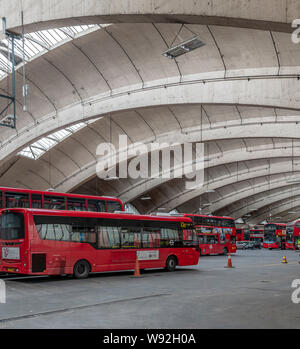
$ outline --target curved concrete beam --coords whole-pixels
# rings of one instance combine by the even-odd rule
[[[291,199],[290,197],[286,197],[286,199],[281,200],[274,203],[268,208],[263,212],[250,218],[247,222],[247,223],[254,224],[258,224],[264,220],[264,219],[269,218],[269,212],[273,213],[272,214],[271,217],[277,221],[281,221],[281,219],[275,219],[275,217],[279,216],[283,213],[286,213],[288,215],[295,215],[299,217],[300,217],[300,211],[297,212],[299,213],[289,213],[289,211],[291,212],[295,210],[295,212],[296,212],[295,208],[300,206],[300,202],[299,191],[298,189],[298,195],[294,195]]]
[[[204,184],[209,186],[210,189],[217,190],[230,185],[235,184],[235,190],[238,188],[239,184],[244,182],[248,180],[266,177],[270,175],[282,174],[283,175],[288,175],[292,172],[291,165],[286,162],[279,162],[274,166],[272,166],[270,170],[266,167],[262,169],[256,169],[241,173],[234,172],[230,175],[226,177],[222,176]],[[153,208],[150,212],[156,211],[158,207],[165,207],[166,211],[170,211],[181,206],[182,205],[191,200],[193,200],[201,195],[205,192],[205,188],[201,188],[183,192],[181,192],[172,197]],[[238,214],[235,212],[231,212],[225,215],[233,216]],[[211,205],[209,209],[215,211],[214,206],[215,205]],[[252,188],[250,184],[249,182],[249,188]],[[235,201],[233,197],[233,202]]]
[[[56,27],[74,25],[98,23],[143,22],[158,22],[210,24],[289,32],[291,28],[290,24],[294,18],[300,18],[300,8],[297,0],[289,0],[285,1],[271,0],[264,2],[260,0],[241,0],[237,1],[231,0],[213,0],[209,1],[179,0],[166,1],[162,0],[147,1],[137,0],[71,0],[42,0],[38,1],[32,0],[9,0],[0,0],[1,15],[7,17],[8,28],[14,31],[20,31],[21,19],[20,12],[24,12],[25,31],[33,31]]]
[[[295,186],[291,185],[285,188],[284,190],[280,188],[270,191],[268,191],[267,196],[259,195],[250,196],[247,200],[243,200],[235,203],[237,207],[235,210],[230,209],[230,208],[222,210],[218,212],[222,215],[227,215],[231,216],[232,215],[236,217],[242,217],[250,212],[250,211],[255,210],[255,213],[252,214],[253,218],[259,217],[258,220],[260,220],[261,216],[266,217],[266,212],[269,213],[269,207],[272,207],[282,200],[289,198],[296,195],[300,195],[300,188],[294,185]]]
[[[243,189],[232,194],[220,198],[211,205],[210,210],[212,212],[218,211],[231,204],[234,202],[247,198],[247,197],[263,193],[267,193],[273,189],[284,188],[290,186],[290,184],[286,182],[286,179],[282,179],[274,181],[270,183],[269,182],[266,175],[266,180],[263,182],[253,186],[250,188]],[[240,217],[234,216],[235,219]]]
[[[291,157],[291,146],[275,146],[266,150],[265,146],[261,148],[258,147],[231,149],[227,152],[222,152],[215,154],[210,154],[209,164],[207,166],[212,167],[235,162],[240,162],[250,160],[287,157]],[[77,171],[69,178],[65,178],[63,182],[57,184],[55,189],[62,191],[74,191],[79,185],[79,183],[83,183],[96,175],[96,162],[87,163],[82,169]],[[169,180],[152,179],[147,180],[143,180],[135,185],[130,185],[129,191],[125,190],[119,194],[124,201],[128,202],[148,191],[168,181]],[[200,142],[200,136],[199,131],[195,130],[192,135],[179,133],[172,135],[172,138],[179,143],[186,142]],[[247,127],[244,125],[233,133],[230,128],[220,128],[220,136],[226,138],[226,136],[240,135]],[[271,133],[271,129],[270,124],[266,124],[265,127],[259,126],[261,130],[261,135],[267,136],[267,133]],[[209,132],[213,130],[207,130],[207,134],[203,133],[206,142],[217,139]],[[283,129],[278,125],[276,136],[274,132],[272,135],[274,138],[283,136]],[[260,135],[257,129],[253,130],[249,124],[249,130],[244,132],[249,136],[254,130],[256,136]],[[170,136],[166,136],[162,137],[157,137],[157,141],[162,142],[170,140]],[[300,156],[300,148],[294,145],[294,156]],[[144,144],[149,144],[153,141],[150,140]]]
[[[0,164],[5,159],[33,142],[42,136],[53,132],[68,125],[80,122],[108,114],[135,109],[166,105],[211,104],[220,104],[262,106],[275,108],[294,109],[300,110],[300,97],[299,80],[295,77],[283,77],[277,78],[246,79],[230,79],[206,82],[195,82],[174,84],[152,88],[139,89],[128,93],[122,93],[110,97],[100,98],[95,97],[88,102],[75,104],[67,108],[58,111],[56,116],[51,114],[41,120],[35,126],[31,126],[27,129],[19,130],[17,135],[10,137],[0,148]],[[299,137],[298,126],[282,134],[283,137]],[[254,135],[260,128],[258,123],[249,134]],[[222,139],[227,137],[222,137],[223,132],[221,130],[217,139]],[[238,138],[242,134],[247,137],[243,129],[242,133],[239,133]],[[237,131],[238,127],[234,129]],[[235,138],[235,136],[228,138]]]

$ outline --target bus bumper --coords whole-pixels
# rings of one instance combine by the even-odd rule
[[[0,272],[6,273],[21,274],[28,274],[28,268],[23,264],[24,263],[12,261],[14,262],[3,260],[4,259],[0,260]]]

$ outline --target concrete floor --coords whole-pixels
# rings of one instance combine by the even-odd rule
[[[299,252],[289,251],[248,250],[250,251],[240,251],[232,257],[234,269],[223,268],[227,261],[225,256],[213,256],[201,257],[197,266],[180,268],[172,274],[159,270],[144,271],[141,278],[132,278],[132,272],[110,273],[93,275],[87,280],[75,280],[71,278],[51,279],[47,277],[41,278],[13,278],[1,277],[6,281],[7,293],[7,304],[0,304],[0,328],[170,328],[300,328],[300,304],[293,304],[291,300],[292,289],[291,284],[294,279],[300,278]],[[288,264],[281,264],[283,254],[287,256]]]

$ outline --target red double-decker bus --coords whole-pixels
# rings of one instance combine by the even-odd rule
[[[255,241],[260,244],[263,242],[264,236],[264,229],[254,228],[255,229],[250,229],[250,241]]]
[[[165,268],[171,272],[178,266],[197,265],[199,256],[199,249],[195,238],[193,224],[190,218],[158,217],[126,214],[45,210],[15,208],[1,211],[0,220],[0,239],[1,249],[0,272],[33,275],[51,275],[72,274],[76,278],[87,278],[90,272],[96,272],[126,270],[134,269],[137,258],[141,269],[152,268]]]
[[[250,241],[250,233],[249,228],[245,227],[243,228],[236,228],[236,241]]]
[[[263,248],[274,249],[280,249],[278,248],[285,249],[286,247],[286,224],[280,223],[268,223],[264,225],[264,231]]]
[[[202,215],[190,214],[184,214],[184,216],[192,219],[198,238],[199,242],[200,254],[206,254],[203,250],[207,251],[207,246],[212,244],[203,243],[203,236],[213,235],[218,237],[218,239],[215,239],[215,246],[211,248],[223,254],[232,253],[236,253],[236,229],[234,219],[229,217],[223,217]]]
[[[296,220],[287,224],[286,237],[286,248],[289,249],[299,250],[300,248],[300,220]]]
[[[64,193],[60,193],[49,191],[39,191],[23,189],[10,188],[0,187],[0,209],[7,208],[30,208],[63,210],[84,211],[107,212],[124,211],[123,203],[119,199],[112,197],[104,197]]]

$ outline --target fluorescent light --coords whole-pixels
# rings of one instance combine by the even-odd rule
[[[145,196],[147,197],[142,197],[139,199],[144,200],[151,200],[151,197],[149,196]]]
[[[206,188],[205,193],[212,193],[216,191],[213,189],[207,189]]]
[[[170,59],[173,59],[192,51],[205,45],[200,39],[199,36],[195,36],[195,37],[183,42],[176,46],[170,48],[161,54],[163,55]]]
[[[291,214],[296,214],[298,212],[292,211],[287,212]]]

